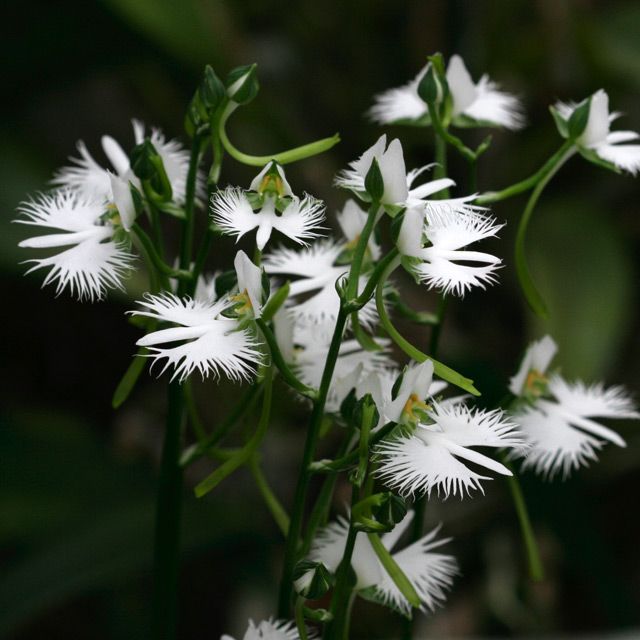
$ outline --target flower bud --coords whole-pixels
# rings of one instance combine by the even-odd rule
[[[293,576],[295,589],[303,597],[310,600],[315,600],[320,598],[333,586],[334,580],[333,576],[323,563],[309,560],[301,560],[295,567]]]
[[[256,72],[257,65],[253,64],[236,68],[229,73],[226,84],[226,90],[228,98],[238,104],[246,104],[252,101],[258,93],[259,87]]]
[[[384,182],[382,174],[379,167],[378,160],[374,157],[372,160],[370,167],[365,177],[364,183],[365,189],[373,202],[380,202],[384,193]]]
[[[210,65],[207,65],[199,88],[199,96],[205,109],[210,112],[215,110],[226,96],[226,90],[224,85]]]

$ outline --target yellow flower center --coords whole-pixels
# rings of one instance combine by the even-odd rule
[[[423,412],[428,411],[431,407],[417,396],[416,394],[411,394],[408,399],[403,408],[403,414],[406,419],[410,421],[415,421],[419,420],[419,416],[416,415],[416,410]]]
[[[541,372],[535,369],[531,369],[528,374],[525,381],[525,393],[537,396],[542,395],[548,383],[548,378]]]
[[[236,308],[236,312],[240,315],[244,315],[253,311],[253,306],[249,297],[247,289],[242,292],[231,296],[232,301],[237,305],[241,305]]]
[[[285,195],[284,183],[282,179],[279,175],[273,174],[268,174],[263,177],[258,190],[261,194],[265,192],[275,192],[281,197]]]

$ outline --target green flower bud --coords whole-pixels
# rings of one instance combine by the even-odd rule
[[[246,104],[252,101],[259,91],[259,84],[257,78],[256,71],[257,65],[253,64],[236,68],[229,73],[226,83],[226,92],[229,99],[239,104]]]

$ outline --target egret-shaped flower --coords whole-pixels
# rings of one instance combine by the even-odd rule
[[[495,126],[515,130],[523,127],[524,121],[520,103],[516,97],[499,89],[497,84],[490,80],[487,75],[483,75],[478,83],[474,83],[461,57],[455,54],[450,60],[445,74],[452,102],[452,124],[459,126]],[[413,80],[403,86],[386,91],[375,97],[375,103],[368,113],[372,120],[381,124],[397,123],[395,124],[422,122],[429,124],[428,107],[418,94],[418,86],[430,66],[426,65]]]
[[[548,382],[547,371],[557,351],[557,345],[551,337],[547,335],[541,339],[532,343],[527,350],[517,373],[510,379],[509,389],[515,396],[536,397],[546,392],[546,386]]]
[[[475,446],[500,448],[522,446],[523,442],[513,423],[508,421],[501,410],[488,411],[472,410],[461,404],[440,404],[432,401],[431,407],[424,410],[430,422],[422,420],[410,435],[402,435],[382,442],[377,448],[380,457],[378,473],[388,486],[405,496],[426,493],[430,496],[433,489],[445,496],[458,494],[462,497],[473,489],[482,489],[480,481],[490,479],[471,470],[463,461],[475,464],[497,473],[509,476],[513,474],[504,465],[470,448]]]
[[[215,301],[186,298],[182,299],[171,293],[165,293],[158,295],[147,294],[139,303],[144,310],[129,312],[135,316],[143,316],[170,323],[177,326],[152,332],[137,341],[136,345],[147,347],[154,362],[166,360],[161,374],[171,366],[174,370],[172,378],[183,381],[196,369],[204,378],[211,374],[215,378],[219,378],[221,374],[236,382],[250,379],[255,373],[256,367],[263,361],[258,342],[248,328],[240,329],[236,319],[224,317],[222,313],[232,304],[228,297]],[[161,347],[156,345],[179,342],[179,346]]]
[[[107,289],[114,288],[123,289],[122,281],[130,270],[134,258],[124,243],[113,238],[118,226],[114,225],[103,202],[66,190],[61,190],[49,195],[45,194],[22,204],[18,210],[23,217],[15,221],[22,224],[58,231],[26,239],[18,244],[22,248],[45,249],[62,249],[58,252],[45,258],[26,260],[34,265],[27,272],[50,267],[42,285],[56,283],[56,295],[66,288],[80,300],[95,300],[103,298]]]
[[[262,621],[256,625],[253,620],[249,620],[249,625],[244,635],[242,640],[300,640],[300,636],[295,623],[291,621],[277,620],[270,619]],[[223,634],[220,640],[235,640],[231,635]],[[316,638],[316,634],[308,632],[307,637],[310,639]]]
[[[262,270],[251,261],[244,251],[238,251],[234,260],[234,266],[237,277],[237,285],[238,293],[232,296],[232,299],[235,304],[235,311],[240,315],[244,315],[248,313],[252,318],[259,318],[262,312],[263,302]]]
[[[292,193],[281,166],[273,162],[264,168],[252,182],[248,191],[235,187],[229,187],[213,195],[211,202],[212,220],[223,232],[233,236],[238,240],[248,232],[257,229],[256,246],[262,251],[269,240],[274,229],[298,243],[306,246],[308,241],[319,237],[325,209],[323,202],[307,194],[301,199]]]
[[[106,135],[101,138],[102,148],[111,165],[111,171],[97,163],[91,155],[83,141],[76,143],[80,157],[71,158],[73,165],[61,169],[54,175],[53,184],[75,190],[86,196],[113,202],[112,181],[110,175],[112,173],[126,184],[130,182],[136,187],[141,187],[139,181],[132,171],[129,158],[118,142],[110,136]],[[153,128],[149,137],[151,142],[163,161],[164,168],[172,188],[173,200],[178,204],[184,204],[186,192],[186,181],[189,164],[189,153],[177,140],[167,140],[161,130]],[[145,125],[139,121],[132,120],[135,145],[142,143],[145,137]],[[198,176],[198,191],[202,191],[203,178]]]
[[[576,141],[579,149],[584,156],[590,159],[589,152],[595,153],[596,156],[620,169],[635,175],[640,171],[640,144],[624,144],[639,139],[639,133],[631,131],[610,131],[610,124],[622,114],[616,112],[610,113],[608,95],[602,88],[591,96],[590,100],[588,120],[585,128]],[[575,110],[579,105],[575,104],[557,103],[554,108],[560,118],[565,121],[564,128],[568,127],[568,121]]]
[[[462,214],[457,211],[447,210],[434,211],[427,209],[426,214],[415,207],[405,211],[397,242],[401,254],[416,259],[411,261],[410,270],[417,279],[448,294],[463,296],[471,287],[478,286],[484,288],[486,284],[495,282],[495,272],[501,262],[499,258],[487,253],[467,250],[465,247],[480,240],[495,236],[503,225],[496,224],[494,218],[472,211]]]
[[[438,527],[414,543],[392,554],[393,558],[412,584],[421,601],[420,609],[432,611],[443,604],[457,570],[457,564],[454,557],[433,551],[452,540],[450,538],[436,539],[439,531]],[[406,615],[411,612],[411,606],[386,571],[377,556],[366,534],[357,532],[351,563],[357,578],[355,589],[357,593],[370,592],[376,600],[402,612]],[[335,572],[342,558],[349,527],[348,521],[344,518],[339,518],[320,531],[313,542],[309,556],[310,560],[323,563],[330,571]],[[387,550],[392,551],[410,524],[413,518],[413,512],[409,512],[402,521],[392,531],[381,536],[381,540]]]

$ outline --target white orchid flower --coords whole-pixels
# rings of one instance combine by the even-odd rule
[[[237,240],[252,230],[257,229],[256,242],[258,249],[263,250],[270,238],[273,230],[277,230],[297,243],[306,246],[308,241],[319,237],[325,209],[323,202],[307,194],[301,199],[293,194],[280,165],[272,161],[253,179],[249,191],[259,193],[258,202],[252,202],[247,191],[236,187],[229,187],[214,194],[211,201],[211,209],[212,219],[224,233],[235,236]]]
[[[337,221],[344,236],[347,241],[347,247],[354,249],[358,242],[367,220],[367,212],[361,209],[357,203],[350,198],[345,204],[342,210],[337,213]],[[381,253],[380,245],[375,240],[374,234],[371,234],[368,241],[367,249],[372,260],[379,260]]]
[[[402,147],[398,139],[393,139],[387,148],[386,135],[383,134],[372,147],[367,150],[356,160],[349,164],[349,168],[341,172],[335,179],[335,185],[354,191],[357,195],[365,192],[365,178],[375,157],[384,183],[384,190],[381,200],[381,204],[403,206],[409,195],[405,165]]]
[[[623,388],[617,386],[606,388],[601,384],[586,385],[581,382],[570,383],[555,374],[548,382],[548,391],[551,398],[541,397],[532,405],[525,406],[514,413],[513,420],[519,425],[528,447],[524,453],[523,468],[531,468],[549,479],[561,471],[565,478],[575,469],[587,465],[590,460],[597,460],[596,453],[607,441],[625,448],[625,442],[618,433],[594,420],[594,418],[635,419],[640,418],[631,399]]]
[[[463,296],[470,288],[477,286],[484,288],[486,284],[495,282],[495,272],[501,262],[499,258],[487,253],[468,250],[464,248],[477,241],[496,235],[503,225],[496,224],[494,218],[472,211],[462,214],[456,211],[431,211],[427,209],[426,214],[418,208],[412,208],[405,212],[397,243],[400,254],[418,259],[411,267],[414,274],[421,281],[448,294]],[[425,238],[429,245],[423,247]]]
[[[50,195],[44,194],[21,205],[18,210],[24,217],[15,221],[22,224],[59,231],[59,233],[48,233],[21,241],[18,245],[23,248],[43,249],[62,248],[60,252],[41,259],[31,259],[26,262],[35,264],[27,272],[50,267],[43,284],[56,283],[56,293],[59,294],[66,288],[80,300],[92,300],[102,299],[109,288],[123,289],[122,281],[130,270],[134,257],[123,244],[113,239],[114,228],[110,222],[102,220],[107,210],[103,202],[66,190],[60,190]]]
[[[496,84],[489,79],[487,75],[483,75],[478,83],[474,83],[461,57],[456,54],[450,58],[446,73],[446,77],[452,102],[452,124],[462,126],[496,126],[514,130],[521,128],[525,124],[520,103],[516,97],[500,90]],[[426,103],[418,96],[418,86],[430,66],[426,65],[413,80],[403,86],[386,91],[376,96],[374,105],[368,113],[372,120],[381,124],[385,124],[419,120],[429,115]]]
[[[291,621],[277,620],[270,619],[261,621],[256,625],[253,620],[249,620],[249,625],[244,635],[242,640],[300,640],[300,636],[297,628],[295,622]],[[220,640],[235,640],[231,635],[223,634]],[[311,640],[317,637],[314,633],[308,632],[307,637]]]
[[[110,172],[126,183],[131,182],[136,188],[140,188],[139,180],[132,172],[128,156],[117,141],[106,134],[101,140],[102,148],[110,163],[113,171],[103,167],[95,161],[82,140],[77,145],[80,157],[71,159],[73,166],[64,167],[55,174],[52,182],[55,185],[76,190],[84,196],[114,202]],[[183,204],[186,196],[186,184],[189,162],[189,153],[177,140],[167,140],[159,129],[153,127],[149,138],[161,158],[168,178],[172,188],[173,198],[177,204]],[[132,120],[135,144],[143,142],[145,135],[145,125],[139,121]],[[198,175],[198,193],[202,193],[203,177]]]
[[[458,494],[462,497],[473,489],[483,489],[479,481],[491,479],[471,470],[463,461],[470,462],[502,475],[511,476],[511,472],[502,464],[470,448],[476,446],[501,448],[506,447],[523,446],[523,441],[514,426],[500,410],[488,411],[472,410],[461,404],[441,404],[433,402],[432,407],[426,411],[431,424],[419,423],[412,435],[405,435],[384,441],[376,448],[380,458],[378,474],[388,486],[405,496],[426,493],[430,496],[433,489],[445,496]]]
[[[639,139],[639,133],[631,131],[610,131],[610,124],[622,114],[616,112],[610,113],[609,108],[609,99],[607,93],[602,89],[595,92],[591,98],[588,120],[585,129],[575,142],[580,146],[594,152],[598,157],[620,169],[635,175],[640,171],[640,144],[624,144]],[[558,103],[554,106],[561,118],[568,121],[578,105],[574,104]]]
[[[392,554],[393,558],[411,583],[421,601],[420,609],[432,611],[443,604],[457,572],[457,565],[455,557],[432,551],[452,540],[450,538],[436,539],[440,526],[414,543]],[[355,587],[356,592],[372,589],[379,600],[407,614],[411,612],[411,606],[386,571],[377,556],[365,533],[357,533],[351,563],[357,579]],[[344,518],[339,518],[320,531],[314,540],[309,555],[310,560],[323,563],[330,571],[335,572],[342,558],[349,527],[348,521]],[[381,536],[381,540],[386,549],[391,552],[407,529],[413,518],[413,512],[409,512],[402,521],[392,531]]]
[[[135,316],[144,316],[171,323],[177,326],[152,332],[137,341],[136,345],[147,347],[154,362],[166,359],[161,374],[171,366],[174,370],[172,378],[183,381],[196,369],[204,378],[210,374],[216,379],[222,374],[233,381],[249,380],[255,373],[257,366],[263,361],[256,338],[246,329],[240,330],[236,320],[222,316],[222,312],[231,305],[227,297],[214,302],[188,298],[182,299],[171,293],[164,293],[159,295],[147,295],[139,303],[144,310],[129,312]],[[155,345],[180,342],[177,347],[159,347]]]

